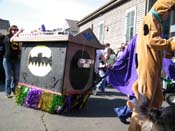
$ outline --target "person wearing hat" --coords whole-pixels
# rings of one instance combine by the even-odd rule
[[[134,93],[136,94],[139,93],[146,96],[147,100],[147,106],[150,108],[157,108],[161,107],[163,100],[162,87],[160,81],[161,72],[162,66],[162,60],[164,56],[164,51],[175,51],[175,40],[169,40],[162,38],[163,28],[163,22],[167,19],[171,12],[171,11],[175,9],[175,0],[157,0],[153,6],[148,14],[144,17],[143,22],[139,31],[136,46],[136,63],[138,78],[133,85],[133,90]],[[128,129],[130,131],[141,131],[142,122],[140,118],[138,113],[133,109],[130,125]],[[134,90],[136,88],[139,90]],[[134,92],[135,91],[139,91],[138,92]]]

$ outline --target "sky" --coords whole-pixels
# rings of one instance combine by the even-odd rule
[[[9,20],[11,25],[16,25],[20,28],[28,29],[30,30],[37,29],[43,24],[45,25],[46,29],[54,29],[63,27],[66,18],[67,19],[76,20],[80,20],[108,2],[111,0],[0,0],[0,18],[3,19]]]

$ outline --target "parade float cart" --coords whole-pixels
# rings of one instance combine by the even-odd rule
[[[75,109],[82,109],[86,103],[92,91],[92,87],[94,66],[95,59],[96,53],[96,49],[103,48],[91,30],[92,29],[88,29],[74,36],[70,34],[49,34],[40,32],[28,33],[21,33],[17,36],[13,38],[13,42],[22,42],[21,55],[20,76],[17,89],[16,102],[20,105],[27,107],[45,111],[47,112],[60,114],[66,111],[69,111]]]

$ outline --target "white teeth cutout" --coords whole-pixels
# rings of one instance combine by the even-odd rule
[[[37,46],[33,48],[32,48],[29,54],[28,59],[28,67],[30,71],[33,75],[43,77],[45,76],[51,71],[52,67],[52,53],[50,49],[46,46]]]

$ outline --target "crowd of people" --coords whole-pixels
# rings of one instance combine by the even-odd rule
[[[127,44],[122,43],[120,47],[117,52],[117,53],[110,47],[110,43],[106,43],[105,45],[104,43],[104,49],[100,49],[96,51],[96,59],[94,73],[94,77],[93,90],[93,94],[95,95],[97,94],[97,90],[98,90],[102,93],[105,93],[105,88],[109,85],[110,87],[110,83],[108,82],[107,82],[106,78],[108,69],[110,69],[117,60],[122,53],[125,49],[127,46]]]

